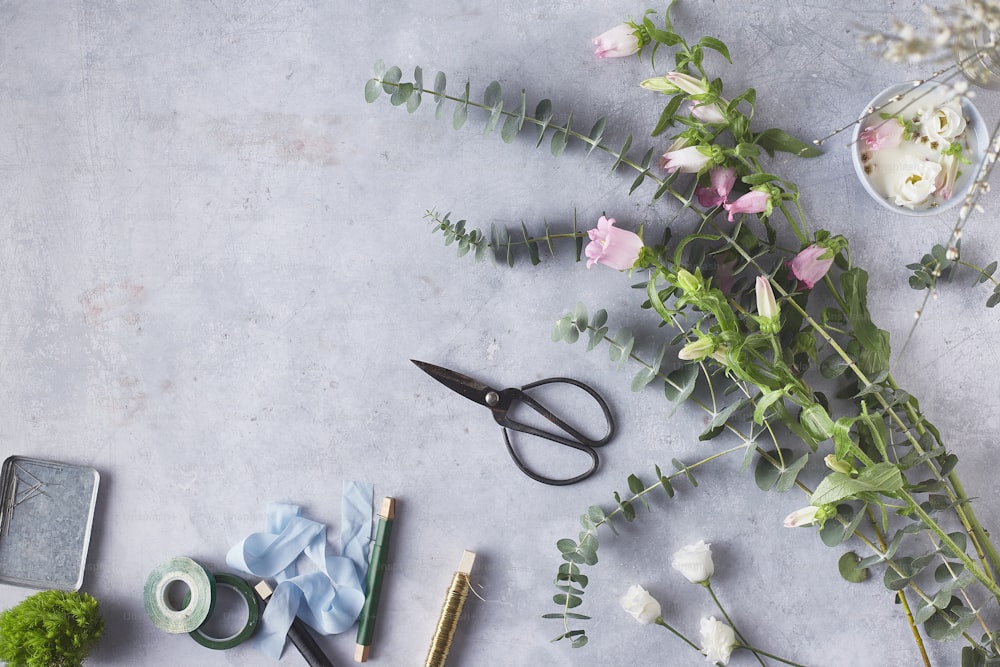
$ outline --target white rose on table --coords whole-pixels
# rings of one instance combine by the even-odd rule
[[[671,566],[680,573],[692,583],[705,584],[714,573],[714,566],[710,546],[702,540],[696,543],[683,547],[674,554]]]
[[[708,661],[724,665],[728,665],[731,654],[737,644],[734,629],[728,625],[712,617],[701,619],[700,629],[703,647],[702,651],[706,656]]]
[[[646,625],[655,622],[661,615],[661,607],[657,600],[650,595],[645,589],[638,585],[632,585],[621,599],[620,603],[623,609],[634,617],[639,623]]]
[[[925,202],[938,187],[938,178],[942,170],[941,164],[928,160],[912,159],[902,163],[894,170],[889,185],[888,194],[895,204],[912,210]]]
[[[943,149],[966,130],[966,122],[960,107],[956,104],[947,104],[933,110],[922,118],[921,125],[922,132],[932,141],[940,142]]]

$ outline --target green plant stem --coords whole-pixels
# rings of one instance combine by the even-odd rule
[[[974,271],[985,277],[984,280],[988,280],[993,283],[994,287],[1000,285],[1000,281],[998,281],[989,274],[984,271],[982,267],[977,266],[968,262],[956,260],[956,264],[958,264]]]
[[[960,588],[959,590],[968,608],[974,610],[974,614],[981,627],[986,635],[991,638],[991,643],[995,643],[992,639],[992,633],[982,615],[976,607],[967,592],[964,588]],[[944,557],[944,554],[938,554],[941,558],[943,566],[947,569],[948,573],[953,579],[957,579],[958,576],[954,570],[951,563]],[[928,536],[936,550],[939,546]]]
[[[949,481],[954,489],[959,501],[963,503],[961,507],[965,512],[965,516],[972,527],[973,537],[979,537],[976,541],[977,549],[985,550],[988,562],[984,561],[984,567],[989,568],[990,563],[996,568],[1000,568],[1000,554],[987,533],[978,520],[970,503],[964,488],[956,472],[952,471],[948,476]],[[995,575],[991,573],[995,580]]]
[[[922,660],[925,667],[933,667],[926,650],[924,642],[914,618],[908,601],[904,593],[901,589],[897,595],[906,617]]]
[[[932,667],[924,642],[914,618],[909,602],[903,590],[898,590],[897,595],[909,625],[922,660],[925,667]],[[882,552],[886,552],[887,548],[885,537],[880,529],[870,506],[866,506],[866,513],[870,522]],[[910,582],[911,587],[914,585]],[[922,595],[922,591],[918,592]]]
[[[699,653],[701,653],[701,648],[683,634],[663,620],[662,616],[656,619],[654,623],[668,630],[679,638],[692,648]]]
[[[900,491],[896,496],[907,504],[908,508],[927,526],[934,532],[944,545],[959,559],[969,572],[985,586],[993,596],[1000,600],[1000,586],[981,570],[977,565],[926,512],[909,494]]]
[[[755,655],[764,656],[794,667],[805,667],[804,665],[792,661],[763,650],[744,643],[737,645],[737,648],[743,648],[752,651]]]
[[[706,580],[703,584],[708,591],[713,601],[733,630],[736,636],[743,645],[745,647],[752,651],[762,667],[766,667],[766,664],[758,654],[756,649],[752,648],[737,627],[720,601],[711,585],[710,580]]]
[[[951,487],[951,500],[959,502],[955,507],[956,512],[966,531],[972,539],[978,556],[984,567],[984,571],[988,574],[993,581],[997,581],[995,569],[1000,569],[1000,554],[976,516],[964,487],[958,475],[954,470],[947,475],[947,480]],[[909,417],[919,435],[926,433],[926,429],[923,425],[922,419],[912,404],[907,403],[906,408]],[[895,390],[900,389],[891,375],[886,380],[887,384]]]

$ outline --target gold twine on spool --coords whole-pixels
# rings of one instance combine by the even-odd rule
[[[464,604],[470,591],[469,575],[475,556],[474,552],[466,551],[463,556],[462,562],[453,577],[433,636],[424,667],[444,667],[454,637]]]

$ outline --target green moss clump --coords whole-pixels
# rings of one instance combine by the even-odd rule
[[[16,606],[0,614],[0,660],[6,661],[9,667],[80,667],[104,631],[104,621],[100,614],[97,600],[88,594],[50,590],[32,595]]]

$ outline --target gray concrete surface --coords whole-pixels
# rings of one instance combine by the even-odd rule
[[[630,373],[617,373],[604,352],[549,342],[552,323],[579,301],[610,310],[613,322],[652,333],[625,276],[572,263],[568,253],[537,268],[458,260],[421,216],[434,207],[481,225],[595,220],[603,212],[634,225],[658,226],[673,214],[669,204],[650,206],[651,190],[627,196],[631,177],[609,175],[607,159],[554,158],[526,137],[507,147],[475,117],[457,133],[427,105],[411,115],[386,103],[366,104],[361,93],[375,61],[448,73],[452,88],[470,79],[474,97],[496,78],[511,105],[524,87],[530,108],[545,96],[584,128],[606,113],[609,137],[646,139],[660,102],[635,86],[650,71],[648,61],[596,61],[588,40],[626,16],[641,17],[643,4],[458,0],[432,2],[36,0],[0,2],[0,406],[2,452],[95,466],[103,480],[84,589],[101,599],[108,629],[91,665],[266,665],[272,662],[248,646],[218,653],[153,628],[142,608],[142,582],[157,562],[185,554],[222,569],[227,549],[262,526],[266,502],[287,499],[336,528],[342,479],[366,480],[400,501],[373,665],[421,664],[446,590],[464,548],[478,552],[475,597],[467,605],[448,665],[698,665],[704,660],[661,629],[637,626],[616,603],[632,582],[659,595],[668,619],[693,634],[710,601],[668,568],[672,551],[703,538],[716,550],[716,588],[751,639],[811,667],[909,667],[920,663],[900,609],[878,581],[848,586],[836,572],[839,550],[827,549],[810,530],[786,531],[779,522],[803,497],[760,493],[735,459],[720,463],[616,537],[605,537],[584,603],[592,642],[582,651],[549,642],[560,623],[539,618],[551,610],[558,538],[576,536],[579,513],[625,488],[625,477],[679,459],[693,461],[725,443],[699,443],[702,413],[684,407],[673,414],[658,391],[630,392]],[[876,91],[927,70],[881,64],[857,45],[863,29],[887,27],[890,14],[919,19],[916,2],[680,1],[675,22],[687,35],[712,34],[728,42],[736,64],[713,60],[730,89],[757,88],[759,127],[776,125],[809,139],[851,121]],[[1000,327],[968,273],[933,301],[895,373],[946,435],[988,527],[1000,526],[1000,499],[995,480]],[[593,383],[612,401],[621,427],[598,476],[568,489],[540,486],[515,471],[487,414],[438,386],[408,363],[411,357],[441,363],[507,386],[562,373]],[[905,266],[947,236],[951,216],[907,219],[877,208],[855,179],[846,149],[832,141],[825,157],[809,162],[781,158],[775,167],[798,182],[813,224],[850,237],[855,258],[871,271],[871,310],[897,343],[905,338],[921,296],[908,288]],[[1000,256],[993,198],[965,235],[966,259],[982,265]],[[350,663],[355,640],[351,632],[321,640],[336,665]],[[958,665],[957,645],[931,647],[936,666]],[[983,93],[977,103],[990,124],[1000,111],[995,94]],[[0,606],[9,607],[31,591],[3,586]],[[305,664],[288,648],[281,663]],[[757,664],[739,653],[731,665]]]

